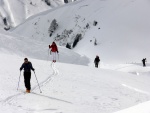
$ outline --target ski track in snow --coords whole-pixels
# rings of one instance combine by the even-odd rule
[[[41,82],[39,85],[42,87],[48,83],[49,83],[52,77],[58,75],[59,73],[59,72],[56,68],[54,64],[55,63],[51,63],[51,66],[53,70],[53,74],[49,76],[49,77],[44,80],[46,81]],[[33,87],[31,91],[31,92],[39,88],[38,85],[34,87]]]
[[[8,97],[4,100],[0,102],[2,102],[2,105],[8,105],[18,107],[24,109],[22,110],[31,111],[41,111],[54,110],[58,110],[56,109],[46,109],[42,110],[28,109],[22,108],[22,107],[18,105],[16,106],[10,103],[17,97],[25,94],[26,93],[21,90],[18,91],[20,91],[22,92]],[[52,74],[42,82],[40,83],[39,84],[41,88],[48,83],[49,83],[53,76],[55,76],[59,75],[59,70],[56,69],[58,68],[56,68],[54,63],[52,61],[51,66],[52,70],[53,68],[53,74]],[[39,95],[41,94],[39,94],[32,92],[40,87],[37,85],[33,87],[31,91],[31,94]],[[64,101],[68,103],[70,102]]]
[[[121,85],[127,88],[135,91],[141,93],[148,95],[150,95],[150,93],[136,88],[129,86],[125,84],[123,84]]]

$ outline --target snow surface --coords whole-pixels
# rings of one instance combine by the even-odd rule
[[[6,25],[4,25],[3,20],[5,17],[7,21],[8,26],[7,24],[7,27],[14,27],[18,25],[27,19],[27,18],[40,12],[47,11],[45,10],[51,9],[58,6],[63,5],[64,5],[64,1],[62,0],[49,0],[51,4],[51,6],[48,6],[45,2],[45,0],[0,0],[0,23],[1,27],[0,28],[2,28],[6,27]]]
[[[24,58],[16,55],[1,54],[0,57],[1,64],[0,79],[1,77],[0,96],[0,109],[2,113],[64,113],[114,113],[149,113],[150,110],[149,105],[150,95],[149,82],[150,78],[149,73],[146,75],[142,75],[142,73],[139,75],[113,70],[103,69],[98,69],[91,67],[76,65],[60,63],[58,62],[54,64],[50,61],[39,60],[33,59],[29,59],[32,63],[35,70],[36,76],[38,79],[42,93],[40,93],[34,73],[32,73],[31,84],[32,90],[30,94],[25,94],[24,92],[25,90],[22,73],[21,74],[19,85],[19,90],[17,91],[18,84],[20,73],[19,68],[23,62]],[[137,65],[133,65],[130,69],[134,69]],[[140,72],[146,68],[141,67]],[[118,112],[115,111],[125,109],[125,110]],[[119,66],[123,68],[125,65]],[[150,67],[145,67],[149,69]]]
[[[150,26],[149,22],[150,18],[150,4],[148,0],[144,1],[140,0],[99,0],[83,0],[76,2],[62,6],[58,8],[54,8],[53,10],[49,10],[41,14],[36,15],[30,18],[24,23],[15,28],[13,32],[24,36],[30,39],[34,39],[42,41],[46,43],[54,41],[54,38],[57,37],[57,34],[61,35],[64,30],[73,30],[73,33],[67,39],[65,38],[57,42],[60,45],[73,42],[74,38],[77,34],[81,33],[83,37],[74,50],[76,52],[87,56],[93,61],[96,55],[100,56],[102,62],[107,63],[140,63],[143,58],[150,59],[149,49],[150,43],[149,39],[150,35],[149,30],[150,30]],[[50,24],[53,19],[56,19],[58,23],[58,28],[52,37],[49,37],[48,29],[50,26]],[[89,29],[84,29],[87,23],[89,23],[90,27]],[[93,26],[94,20],[98,22],[98,26]],[[94,46],[94,40],[97,39],[98,46]]]
[[[150,113],[150,81],[150,69],[148,48],[149,48],[149,15],[149,1],[131,0],[113,0],[115,1],[107,0],[83,0],[72,3],[41,13],[26,20],[11,32],[0,30],[0,78],[1,83],[0,88],[0,113],[77,113]],[[82,33],[83,28],[88,21],[91,27],[84,32],[84,37],[72,51],[62,46],[58,46],[59,52],[56,63],[51,63],[52,55],[49,55],[48,46],[52,42],[54,37],[65,29],[71,29],[76,24],[81,26],[81,30],[79,26],[74,28],[74,33]],[[32,71],[31,86],[31,93],[26,95],[25,91],[23,75],[23,70],[21,74],[19,69],[23,62],[25,57],[28,57],[35,69],[35,75]],[[52,19],[56,18],[59,22],[60,27],[53,37],[49,38],[47,30]],[[99,68],[95,68],[93,62],[94,58],[99,53],[101,60]],[[142,67],[141,59],[147,57],[146,67]],[[99,21],[98,26],[92,26],[94,20]],[[96,38],[98,41],[98,45],[94,47],[93,42]],[[41,94],[37,83],[36,77],[37,77],[42,92]],[[79,17],[81,16],[77,22],[75,18]],[[85,18],[86,23],[81,22]],[[19,84],[19,89],[17,89]]]
[[[27,38],[25,37],[21,37],[17,35],[13,34],[8,34],[8,32],[2,31],[0,31],[4,33],[2,34],[0,34],[0,49],[1,53],[11,54],[16,55],[18,55],[22,57],[31,57],[36,59],[51,60],[52,60],[52,54],[51,56],[48,47],[48,45],[49,44],[45,43],[31,39],[32,40],[26,40]],[[89,64],[89,60],[86,56],[80,55],[74,52],[63,47],[58,47],[59,53],[57,55],[57,60],[60,62],[69,63],[74,64],[87,65]]]

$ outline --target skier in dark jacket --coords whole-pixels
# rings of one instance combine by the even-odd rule
[[[23,68],[24,70],[24,81],[26,89],[26,92],[29,93],[30,93],[31,87],[30,83],[31,75],[31,70],[35,71],[33,70],[35,70],[32,66],[32,65],[31,61],[30,63],[26,57],[24,60],[24,62],[20,68],[20,72]]]
[[[145,61],[146,63],[146,58],[144,58],[142,59],[143,67],[146,67]]]
[[[94,61],[96,69],[97,67],[98,69],[98,65],[100,61],[99,56],[96,56],[95,60]]]

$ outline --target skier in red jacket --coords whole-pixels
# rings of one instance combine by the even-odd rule
[[[54,41],[51,46],[50,44],[49,47],[50,49],[51,47],[51,51],[53,56],[53,62],[56,62],[56,51],[58,54],[58,49],[56,43]]]

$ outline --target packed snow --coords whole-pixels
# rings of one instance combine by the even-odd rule
[[[5,113],[150,113],[150,81],[150,62],[149,64],[150,54],[148,53],[149,45],[149,31],[150,27],[149,22],[150,16],[148,16],[150,10],[149,7],[149,1],[133,0],[113,0],[115,1],[107,0],[81,0],[43,12],[31,17],[9,32],[9,31],[0,30],[0,79],[1,83],[0,88],[0,112]],[[31,83],[31,93],[25,93],[25,90],[23,72],[19,70],[23,62],[25,57],[27,57],[35,69],[35,73],[32,72]],[[65,29],[68,30],[73,29],[73,33],[69,35],[66,39],[58,40],[56,42],[58,46],[58,51],[56,64],[52,62],[52,56],[48,47],[55,39],[57,35],[62,33]],[[77,33],[82,33],[82,38],[78,43],[76,47],[72,49],[67,49],[65,46],[66,43],[72,43]],[[58,28],[54,33],[52,37],[49,37],[48,29],[50,25],[50,22],[55,18],[58,22]],[[95,68],[94,63],[94,59],[96,55],[99,55],[101,60],[98,68]],[[147,57],[146,67],[143,67],[141,60]],[[5,10],[0,7],[0,13],[6,15]],[[88,22],[91,27],[88,29],[83,29]],[[98,21],[98,25],[93,26],[93,22],[94,20]],[[94,45],[95,38],[97,41],[97,45]],[[4,0],[0,0],[0,4],[2,4]],[[11,3],[10,1],[6,0],[5,2]],[[21,7],[16,4],[16,8]],[[36,9],[30,8],[34,11]],[[11,7],[14,11],[15,8]],[[40,94],[40,88],[42,92]]]
[[[53,63],[49,60],[50,61],[31,59],[30,57],[29,61],[31,61],[35,70],[36,76],[40,85],[41,93],[40,92],[34,73],[32,73],[31,84],[32,90],[30,94],[26,94],[23,80],[23,72],[20,73],[19,69],[22,63],[24,58],[16,55],[0,54],[1,65],[1,69],[0,76],[1,74],[0,102],[0,106],[1,112],[6,113],[39,113],[91,113],[100,113],[98,112],[107,113],[111,113],[115,112],[120,113],[131,113],[132,110],[136,113],[149,113],[150,109],[149,107],[150,91],[149,87],[150,83],[149,80],[150,78],[148,70],[146,74],[142,74],[138,75],[125,72],[118,71],[113,69],[97,69],[93,67],[82,66],[78,65],[66,64],[58,62],[57,63]],[[119,68],[125,68],[130,67],[130,70],[135,68],[138,65],[127,66],[123,65]],[[145,68],[149,69],[149,67],[144,67],[140,66],[139,71],[145,70]],[[123,109],[125,109],[125,111],[116,112]],[[18,84],[19,82],[19,90],[17,90]],[[20,75],[20,81],[18,80]]]

